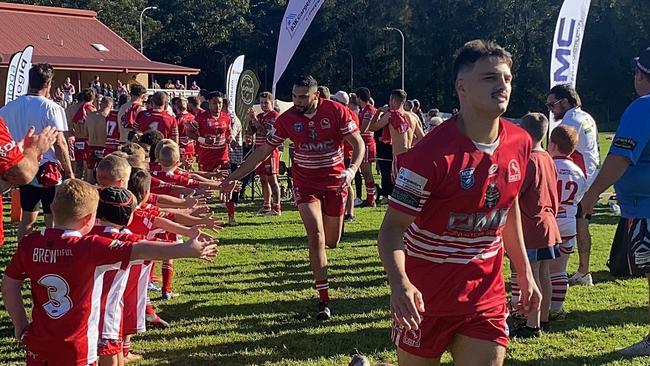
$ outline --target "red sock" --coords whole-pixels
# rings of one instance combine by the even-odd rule
[[[149,297],[147,297],[146,310],[146,315],[153,316],[151,317],[155,317],[156,315],[155,311],[150,301]]]
[[[234,202],[230,201],[226,203],[226,205],[228,217],[234,217],[235,213],[235,206]]]
[[[568,274],[564,272],[550,274],[552,289],[551,310],[558,311],[562,309],[567,294],[568,288]]]
[[[126,338],[123,339],[122,347],[123,355],[124,357],[128,357],[128,356],[130,352],[130,348],[131,344],[130,341],[126,341]]]
[[[164,260],[162,266],[162,293],[172,293],[172,282],[174,273],[173,266],[173,260]]]
[[[374,181],[370,182],[366,182],[365,187],[366,185],[367,198],[367,202],[368,204],[373,205],[375,202],[376,189]]]
[[[152,261],[151,265],[150,276],[150,282],[154,282],[156,275],[155,276],[156,263],[157,263],[156,261]]]
[[[281,212],[281,204],[274,204],[273,206],[273,210],[279,213]]]
[[[329,286],[327,278],[326,280],[316,280],[315,282],[315,286],[319,294],[320,301],[325,303],[329,302],[329,294],[328,292]]]

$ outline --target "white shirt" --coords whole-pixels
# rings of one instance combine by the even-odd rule
[[[598,168],[600,164],[600,160],[598,142],[598,130],[595,120],[586,112],[577,107],[567,111],[560,124],[571,126],[578,132],[579,139],[576,151],[571,157],[577,165],[585,168],[584,172],[590,185],[597,173]]]
[[[46,127],[51,126],[62,132],[68,131],[68,126],[66,116],[63,107],[44,97],[36,95],[23,95],[0,109],[0,115],[5,121],[11,135],[17,141],[21,141],[31,126],[35,126],[35,134],[39,133]],[[40,164],[47,162],[58,162],[53,147],[44,154]]]
[[[588,187],[586,179],[581,169],[573,161],[568,158],[563,158],[555,157],[553,160],[556,168],[558,180],[558,195],[560,198],[560,207],[556,216],[556,220],[563,240],[571,238],[576,235],[576,221],[577,207]]]

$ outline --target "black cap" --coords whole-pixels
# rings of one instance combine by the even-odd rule
[[[650,47],[642,51],[641,54],[633,59],[633,65],[638,68],[642,71],[647,74],[650,74]]]
[[[137,206],[136,200],[132,193],[125,188],[110,187],[100,190],[99,195],[100,196],[97,213],[97,218],[107,221],[114,224],[125,226],[128,224],[134,211]]]

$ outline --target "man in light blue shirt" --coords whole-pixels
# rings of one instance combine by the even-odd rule
[[[600,194],[614,183],[617,194],[617,199],[622,211],[622,216],[628,220],[629,226],[628,239],[628,255],[630,267],[634,274],[645,274],[650,285],[650,48],[646,48],[633,62],[634,72],[634,86],[639,97],[627,108],[622,117],[607,158],[589,190],[585,194],[580,204],[586,217],[591,214]],[[650,355],[650,333],[641,341],[619,351],[624,355],[632,357]]]

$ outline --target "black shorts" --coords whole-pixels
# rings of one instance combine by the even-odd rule
[[[21,204],[22,210],[28,212],[35,212],[38,204],[40,202],[42,206],[44,214],[51,214],[50,206],[54,198],[56,186],[46,188],[33,186],[34,185],[21,185],[19,188]]]
[[[630,268],[633,275],[642,275],[650,273],[650,219],[642,218],[644,219],[628,219],[628,241],[629,239],[628,254]]]

